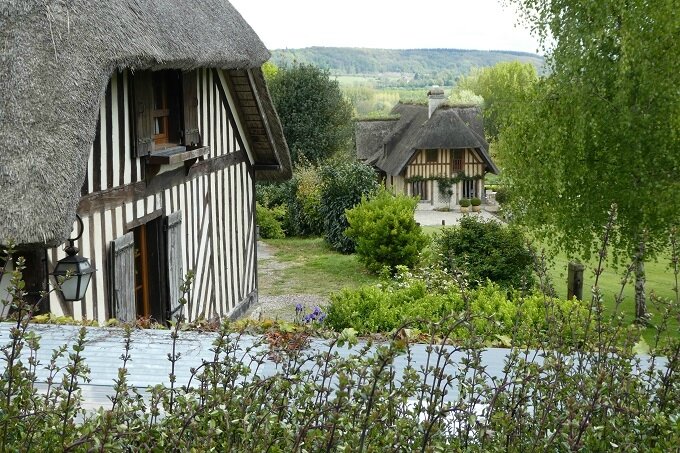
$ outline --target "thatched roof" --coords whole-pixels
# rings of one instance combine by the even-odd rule
[[[168,68],[187,69],[202,67],[247,70],[252,74],[261,108],[262,119],[270,133],[271,153],[283,168],[280,172],[269,170],[267,176],[287,176],[290,172],[290,161],[277,116],[272,106],[259,68],[269,57],[269,52],[240,14],[225,0],[70,0],[3,0],[0,4],[0,150],[0,245],[11,239],[18,243],[56,245],[68,237],[74,219],[81,186],[84,180],[89,152],[94,136],[100,101],[113,71],[124,68],[135,70]]]
[[[400,116],[396,121],[386,121],[379,125],[371,125],[375,121],[357,123],[357,154],[389,175],[397,175],[401,173],[418,150],[425,149],[451,149],[472,148],[478,150],[487,167],[487,171],[498,173],[498,170],[488,154],[488,144],[484,138],[482,117],[478,107],[462,107],[440,106],[428,119],[428,107],[424,105],[400,104],[395,105],[392,113]],[[388,126],[392,127],[386,133]]]

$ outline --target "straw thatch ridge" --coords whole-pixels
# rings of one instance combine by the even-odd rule
[[[458,107],[442,105],[428,119],[428,107],[424,105],[398,103],[391,112],[399,115],[399,119],[391,122],[392,128],[387,133],[383,127],[374,127],[369,124],[357,123],[357,151],[359,156],[363,156],[366,161],[374,165],[389,175],[400,175],[419,149],[449,149],[472,148],[478,150],[487,168],[491,173],[499,173],[488,153],[488,144],[484,138],[482,117],[480,109],[474,106]],[[381,125],[386,126],[388,121]]]
[[[269,57],[269,52],[240,14],[225,0],[13,0],[1,0],[0,5],[0,139],[0,245],[10,239],[22,244],[57,245],[69,236],[86,170],[89,152],[94,136],[100,101],[113,71],[124,68],[135,70],[168,68],[187,69],[206,67],[251,69],[260,67]]]

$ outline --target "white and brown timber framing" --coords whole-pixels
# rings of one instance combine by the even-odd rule
[[[442,177],[447,178],[453,178],[463,172],[466,177],[483,177],[486,171],[486,166],[475,149],[468,148],[456,150],[448,149],[418,150],[414,155],[413,159],[407,164],[404,175],[405,181],[415,177],[423,178],[427,188],[428,200],[436,201],[437,195],[436,178]],[[463,181],[459,181],[453,189],[454,194],[463,194]],[[428,161],[428,153],[435,153],[437,158],[433,161]],[[407,195],[412,195],[412,184],[406,184]],[[474,196],[481,197],[478,187]]]
[[[51,311],[79,319],[105,320],[111,318],[108,273],[104,271],[109,243],[139,225],[159,216],[181,211],[182,269],[195,271],[195,280],[187,299],[186,316],[190,319],[223,317],[229,315],[241,304],[250,302],[256,295],[256,248],[254,202],[254,168],[238,129],[241,120],[235,117],[223,84],[230,74],[221,71],[202,69],[197,71],[198,108],[199,122],[204,145],[210,148],[209,154],[186,170],[184,165],[169,168],[147,181],[145,157],[134,157],[133,117],[130,112],[131,85],[128,71],[114,73],[101,103],[97,131],[88,162],[88,171],[78,209],[84,225],[84,234],[77,245],[99,271],[95,274],[85,298],[72,306],[61,303],[56,295],[52,298]],[[50,267],[65,255],[58,247],[49,250]]]

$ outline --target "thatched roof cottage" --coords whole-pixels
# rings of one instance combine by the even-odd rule
[[[375,167],[382,173],[387,187],[401,193],[417,196],[433,205],[448,205],[462,198],[482,197],[484,175],[488,172],[498,173],[498,169],[489,155],[488,144],[484,138],[483,121],[480,109],[475,106],[450,106],[445,104],[443,90],[435,88],[428,93],[429,105],[407,104],[399,103],[392,110],[390,119],[358,121],[356,128],[357,152],[359,159]],[[439,190],[439,186],[447,179],[452,183],[449,194]]]
[[[79,318],[103,320],[115,316],[129,321],[139,316],[168,320],[180,275],[191,269],[197,273],[186,314],[189,318],[225,316],[240,310],[257,297],[255,248],[254,179],[282,179],[290,176],[291,166],[287,146],[260,68],[270,54],[240,14],[225,0],[180,1],[176,0],[68,1],[11,0],[0,3],[0,131],[0,245],[14,241],[27,256],[33,292],[46,288],[51,268],[64,254],[56,248],[73,234],[76,212],[82,219],[84,232],[76,244],[98,270],[83,300],[71,304],[56,296],[42,309]]]

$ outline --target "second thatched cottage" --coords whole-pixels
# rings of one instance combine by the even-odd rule
[[[484,137],[483,122],[480,109],[474,106],[457,107],[446,105],[444,93],[441,88],[436,87],[428,92],[428,105],[406,104],[399,103],[392,109],[392,119],[359,121],[356,127],[356,145],[359,159],[375,167],[381,172],[387,188],[399,193],[419,197],[422,202],[441,207],[452,207],[462,198],[483,198],[484,177],[487,172],[499,173],[489,154],[488,145]]]
[[[0,12],[0,41],[2,45],[0,83],[0,244],[16,243],[28,266],[24,273],[30,298],[54,286],[54,265],[64,258],[63,241],[80,236],[74,244],[96,269],[83,299],[70,303],[57,291],[40,310],[81,319],[133,321],[140,316],[162,322],[178,315],[179,280],[191,269],[196,277],[183,313],[190,319],[234,316],[257,299],[257,284],[254,180],[289,178],[291,165],[287,146],[260,67],[270,57],[266,47],[230,3],[224,0],[181,1],[177,0],[88,0],[58,1],[30,0],[4,3]],[[0,286],[0,297],[7,284],[9,263],[0,263],[6,267]]]

